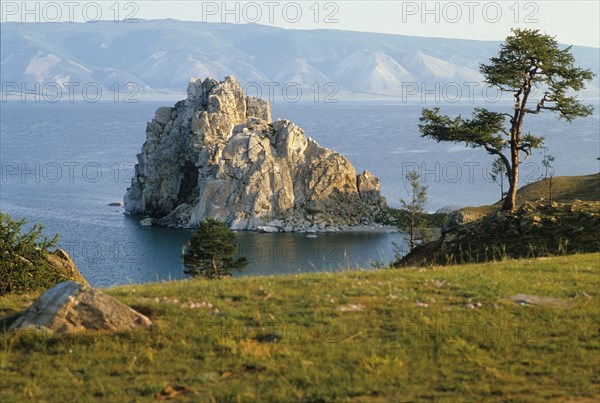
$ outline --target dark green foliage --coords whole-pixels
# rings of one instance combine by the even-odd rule
[[[55,248],[59,238],[58,233],[52,238],[42,237],[43,228],[42,224],[36,224],[30,229],[24,233],[23,228],[26,224],[26,219],[14,220],[7,214],[0,213],[0,295],[12,293],[25,293],[47,289],[60,282],[68,280],[62,273],[51,265],[46,258],[50,248]]]
[[[234,258],[236,247],[236,234],[229,229],[226,224],[214,219],[201,222],[198,230],[193,236],[189,242],[187,248],[183,253],[184,273],[193,277],[216,278],[230,276],[232,270],[236,270],[241,271],[248,263],[245,257]]]
[[[484,108],[475,108],[472,119],[463,119],[460,115],[455,118],[440,114],[439,108],[423,109],[419,127],[423,137],[429,137],[438,141],[463,142],[473,148],[482,147],[490,154],[498,157],[505,166],[509,184],[508,193],[503,206],[503,210],[514,211],[519,175],[520,153],[524,153],[529,156],[532,150],[543,146],[544,137],[522,132],[524,117],[528,114],[538,114],[544,110],[555,112],[559,118],[570,122],[576,118],[592,115],[593,108],[582,104],[576,97],[568,94],[582,89],[594,76],[591,71],[574,66],[574,57],[570,52],[570,47],[561,50],[555,38],[532,29],[514,29],[500,49],[498,56],[490,59],[490,64],[479,66],[487,84],[504,92],[512,93],[515,101],[511,111],[502,113],[490,111]],[[509,122],[505,127],[505,120],[508,116]],[[538,89],[541,95],[535,98]]]
[[[501,113],[495,113],[483,108],[474,108],[473,119],[465,119],[460,115],[453,119],[446,115],[440,115],[440,108],[436,107],[431,109],[424,108],[420,120],[423,124],[419,125],[423,137],[431,137],[438,141],[460,142],[464,142],[469,146],[473,148],[482,147],[488,147],[497,150],[501,150],[508,145],[503,139],[505,116]]]
[[[480,65],[480,70],[484,76],[486,83],[505,91],[513,92],[522,98],[523,113],[538,113],[544,109],[558,112],[559,118],[571,121],[578,117],[584,117],[589,115],[593,112],[593,107],[582,105],[576,97],[566,95],[569,90],[578,91],[585,88],[585,83],[593,78],[593,73],[589,70],[574,66],[575,58],[570,52],[571,46],[561,50],[555,37],[545,34],[541,34],[539,30],[523,29],[513,29],[513,36],[509,36],[501,47],[498,56],[490,59],[490,65]],[[533,110],[525,108],[527,97],[533,87],[542,89],[543,93]],[[553,105],[545,105],[546,101]],[[519,114],[517,118],[523,116]]]

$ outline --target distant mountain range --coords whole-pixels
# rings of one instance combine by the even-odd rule
[[[435,87],[437,83],[451,93],[459,86],[467,94],[469,87],[463,84],[483,81],[477,67],[497,53],[501,42],[419,37],[334,30],[289,30],[259,25],[243,25],[177,21],[173,20],[140,20],[136,23],[117,23],[109,21],[92,23],[3,23],[1,29],[0,67],[3,93],[12,93],[18,88],[33,89],[36,82],[50,90],[67,82],[79,83],[81,87],[91,82],[107,91],[115,91],[115,82],[123,94],[127,94],[126,83],[134,83],[140,95],[155,96],[184,92],[190,77],[210,76],[219,79],[232,74],[243,84],[256,83],[266,90],[270,85],[279,96],[285,86],[301,86],[305,91],[312,86],[311,95],[318,88],[322,97],[337,91],[336,97],[399,97]],[[580,66],[599,72],[599,48],[575,46],[572,50]],[[587,97],[599,97],[600,85],[597,76],[583,94]]]

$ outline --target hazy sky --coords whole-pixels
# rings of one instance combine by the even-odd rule
[[[122,19],[128,16],[149,19],[171,18],[175,19],[212,22],[258,23],[292,29],[339,29],[389,33],[409,35],[499,40],[506,38],[511,27],[539,28],[557,37],[561,43],[600,47],[600,4],[599,0],[579,1],[556,0],[534,1],[356,1],[273,1],[269,0],[245,1],[199,1],[195,0],[177,1],[41,1],[27,2],[2,0],[2,21],[49,21],[60,20],[90,21],[96,19]]]

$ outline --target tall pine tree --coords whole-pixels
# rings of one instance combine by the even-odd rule
[[[514,100],[514,105],[511,112],[494,112],[484,108],[475,108],[472,119],[463,119],[460,115],[455,118],[440,114],[439,108],[423,109],[419,127],[423,137],[433,138],[438,141],[463,142],[474,148],[482,147],[490,154],[500,157],[506,168],[509,188],[503,204],[502,210],[514,211],[516,207],[516,192],[518,187],[521,153],[529,156],[533,150],[542,146],[544,138],[530,133],[523,133],[523,124],[526,114],[536,115],[544,111],[557,113],[559,118],[570,122],[577,118],[591,115],[594,108],[582,104],[573,93],[581,90],[595,75],[589,70],[574,66],[575,59],[571,52],[571,46],[561,50],[555,37],[530,29],[514,29],[511,34],[501,46],[498,56],[490,58],[490,64],[479,66],[487,84],[504,92],[512,93]],[[505,125],[505,118],[509,118],[509,124]],[[536,95],[539,89],[540,95]]]

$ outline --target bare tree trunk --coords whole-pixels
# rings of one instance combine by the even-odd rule
[[[514,115],[511,121],[510,141],[511,159],[511,169],[508,174],[509,182],[509,189],[502,208],[503,211],[507,211],[514,212],[516,208],[516,196],[519,178],[519,155],[522,146],[521,141],[521,136],[523,124],[523,120],[526,112],[526,106],[529,95],[531,91],[534,71],[533,74],[529,68],[524,73],[525,86],[514,95],[516,102]],[[522,94],[524,99],[519,98]]]
[[[512,192],[515,187],[514,188],[513,183],[511,179],[508,191],[503,203],[502,210],[505,211],[513,211],[515,203],[516,203],[516,192]]]
[[[508,175],[509,183],[509,187],[506,198],[504,199],[504,203],[502,207],[502,211],[508,211],[513,212],[516,208],[516,196],[519,177],[519,150],[515,147],[511,145],[511,158],[512,168],[510,174]]]

